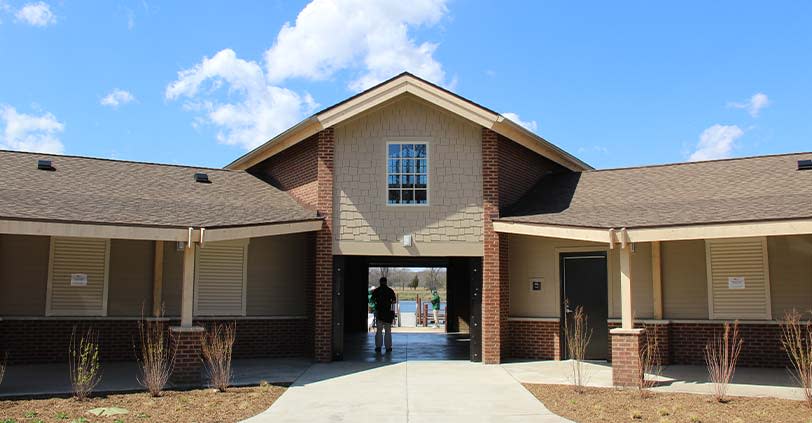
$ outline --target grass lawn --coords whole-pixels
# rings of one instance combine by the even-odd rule
[[[402,289],[398,287],[393,287],[393,289],[396,293],[398,295],[398,299],[402,301],[415,301],[418,294],[424,302],[428,302],[431,298],[431,294],[430,290],[423,288],[414,289],[408,288]],[[446,300],[446,291],[442,290],[438,290],[441,300]]]
[[[734,397],[727,403],[718,403],[709,395],[670,393],[658,392],[647,398],[641,398],[637,390],[622,390],[611,388],[587,388],[583,394],[576,393],[571,385],[558,385],[525,384],[524,386],[554,413],[579,423],[604,422],[681,422],[698,423],[721,422],[729,423],[746,422],[800,422],[807,423],[812,422],[812,412],[803,402],[783,399]]]
[[[0,400],[0,422],[5,423],[63,422],[67,423],[92,422],[217,422],[236,422],[260,413],[272,405],[287,388],[271,384],[262,386],[233,388],[222,394],[212,389],[203,389],[187,391],[166,391],[162,397],[154,398],[147,393],[116,394],[94,397],[87,401],[80,402],[71,398],[56,398],[25,400]],[[129,413],[105,417],[98,417],[88,412],[96,407],[116,407],[126,409]]]

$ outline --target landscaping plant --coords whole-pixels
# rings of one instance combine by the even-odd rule
[[[88,329],[84,335],[77,336],[77,329],[74,327],[71,337],[69,352],[70,379],[75,397],[79,400],[87,400],[95,387],[101,381],[101,374],[98,335],[92,329]]]
[[[4,377],[7,362],[8,354],[6,353],[2,361],[0,361],[0,384],[2,384]]]
[[[171,348],[165,322],[157,320],[146,320],[143,316],[139,323],[140,349],[137,353],[140,370],[139,383],[147,389],[154,398],[160,396],[171,375],[174,364],[174,354]]]
[[[572,319],[565,315],[564,324],[564,329],[568,355],[572,368],[571,379],[576,391],[580,393],[584,392],[585,380],[585,371],[583,363],[588,346],[592,336],[592,329],[588,327],[585,314],[582,306],[578,306],[573,312]],[[565,310],[569,310],[569,304],[567,299],[564,303]]]
[[[645,345],[639,350],[640,357],[638,363],[641,377],[638,382],[638,389],[641,397],[647,397],[651,395],[650,389],[655,386],[662,371],[662,363],[660,362],[658,342],[654,328],[644,327],[645,331]],[[651,377],[646,378],[647,374]]]
[[[710,380],[713,385],[713,392],[715,399],[719,402],[727,402],[727,389],[734,374],[738,359],[743,343],[743,341],[739,333],[739,326],[737,320],[732,326],[727,322],[725,322],[722,336],[717,336],[706,345],[705,350],[705,359]]]
[[[801,386],[808,406],[812,407],[812,324],[809,320],[802,322],[802,315],[794,309],[785,313],[784,321],[781,325],[782,329],[782,344],[788,355],[792,366],[793,375]]]
[[[202,351],[205,365],[210,378],[210,384],[221,392],[225,392],[230,385],[231,373],[232,352],[236,334],[236,325],[233,321],[231,324],[213,324],[203,337],[202,342]]]

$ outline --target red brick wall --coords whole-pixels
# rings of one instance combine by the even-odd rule
[[[318,199],[318,133],[303,141],[296,144],[271,157],[250,169],[251,173],[263,177],[276,187],[287,192],[301,203],[312,208],[316,207]]]
[[[558,321],[532,321],[513,320],[508,322],[509,330],[508,350],[507,356],[511,358],[541,360],[560,360],[560,327]]]
[[[493,221],[499,217],[499,174],[498,155],[499,150],[498,135],[490,129],[482,128],[482,137],[484,236],[483,281],[482,298],[482,352],[483,362],[490,364],[501,363],[503,351],[507,349],[507,316],[509,309],[509,288],[507,274],[507,242],[503,240],[504,236],[493,231]]]
[[[90,327],[99,334],[100,352],[102,361],[132,361],[136,359],[135,350],[139,348],[137,320],[61,320],[41,319],[39,320],[0,320],[0,354],[8,353],[9,364],[47,363],[52,362],[67,362],[67,354],[73,327],[77,326],[79,333],[84,333]],[[265,357],[312,357],[310,328],[311,322],[307,319],[246,319],[237,321],[237,338],[234,349],[234,358]],[[213,320],[195,321],[199,325],[210,325]],[[167,327],[178,324],[178,321],[167,322]],[[222,319],[221,323],[230,322]]]
[[[659,361],[663,365],[667,365],[671,363],[670,358],[670,323],[653,323],[635,322],[635,328],[645,328],[647,331],[644,337],[644,341],[651,339],[656,339]],[[621,327],[621,322],[609,322],[608,325],[609,330]],[[611,362],[612,352],[612,343],[610,342],[608,346],[609,349],[608,356]]]
[[[174,356],[174,362],[170,379],[173,384],[182,386],[186,385],[197,386],[202,382],[202,372],[203,368],[201,343],[204,333],[201,327],[186,328],[174,327],[171,330],[171,346]]]
[[[554,171],[563,169],[560,165],[500,135],[498,139],[499,187],[499,203],[500,207],[510,206],[516,202],[544,176]]]
[[[786,353],[781,344],[781,326],[776,324],[740,324],[740,332],[743,342],[738,364],[744,367],[784,367],[789,365]],[[705,365],[704,357],[705,347],[715,336],[723,334],[723,324],[715,322],[707,323],[671,323],[670,333],[671,343],[671,356],[673,364],[690,364]]]
[[[332,235],[334,148],[335,140],[333,128],[327,128],[317,134],[318,150],[318,193],[317,210],[320,216],[325,218],[323,228],[316,235],[315,273],[314,300],[314,356],[316,360],[324,362],[332,360],[332,304],[333,270]]]
[[[610,335],[611,340],[612,360],[612,369],[613,385],[626,387],[637,386],[642,376],[640,364],[640,350],[645,338],[641,334],[627,333],[619,334],[615,333]]]

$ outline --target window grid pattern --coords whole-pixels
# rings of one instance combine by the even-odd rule
[[[391,205],[428,205],[428,145],[424,143],[389,143],[387,153],[387,203]]]

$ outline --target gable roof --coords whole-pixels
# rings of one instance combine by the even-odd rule
[[[515,205],[505,212],[500,220],[508,222],[593,228],[638,228],[727,223],[771,221],[812,218],[812,170],[797,170],[799,160],[812,159],[812,152],[745,158],[557,174],[545,177]]]
[[[244,170],[326,128],[331,127],[400,96],[408,94],[416,96],[434,105],[496,132],[554,161],[571,170],[577,171],[592,169],[589,165],[549,142],[543,138],[494,111],[407,72],[405,72],[314,114],[229,164],[225,168]]]
[[[45,154],[4,151],[0,152],[0,219],[51,222],[136,226],[160,228],[174,228],[203,227],[209,229],[296,222],[319,219],[314,211],[305,209],[287,194],[243,171],[239,171]],[[37,170],[38,159],[51,160],[56,171]],[[211,183],[196,183],[193,175],[198,172],[208,173]]]

